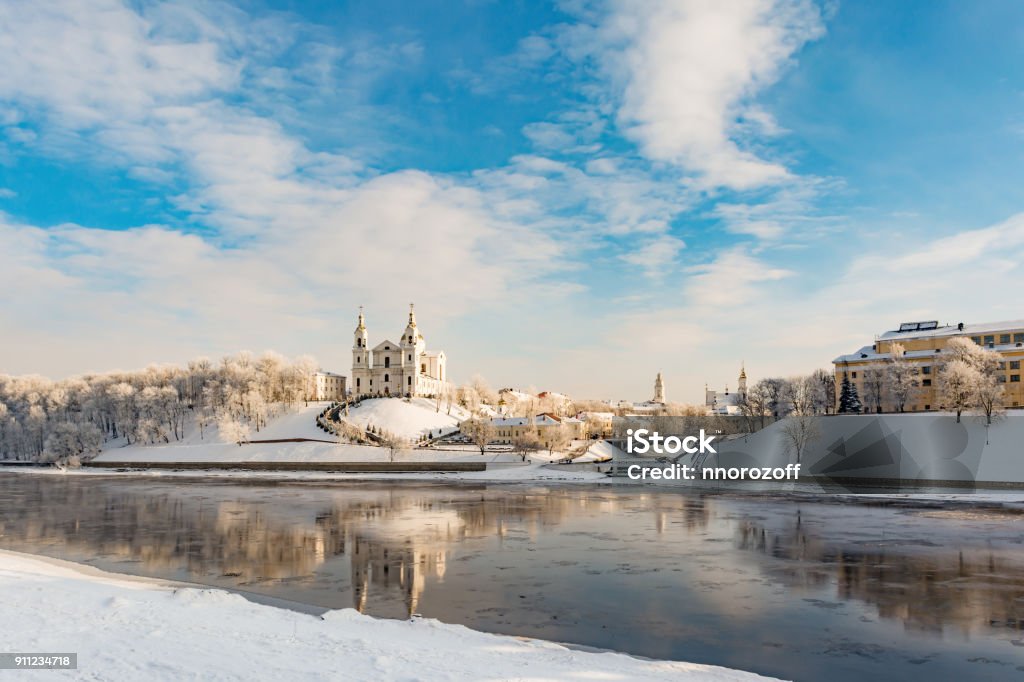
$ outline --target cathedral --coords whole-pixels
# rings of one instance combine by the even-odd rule
[[[446,357],[443,351],[426,351],[425,341],[417,326],[414,309],[410,303],[408,323],[398,343],[385,339],[370,350],[368,343],[368,335],[361,307],[354,336],[353,359],[350,388],[355,397],[368,396],[436,396],[448,386],[447,377]]]
[[[741,404],[747,391],[747,377],[745,371],[745,366],[741,365],[741,369],[738,380],[737,390],[731,393],[726,385],[724,392],[711,390],[705,384],[705,404],[710,414],[731,415],[741,414]]]

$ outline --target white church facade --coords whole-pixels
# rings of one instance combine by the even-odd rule
[[[741,405],[747,390],[747,377],[745,371],[745,366],[741,366],[736,391],[731,393],[727,385],[724,391],[710,390],[705,384],[705,405],[709,414],[726,415],[738,415],[742,413]]]
[[[408,324],[402,334],[400,342],[385,340],[370,349],[364,315],[360,308],[358,324],[354,334],[353,355],[350,390],[355,397],[372,396],[392,396],[396,397],[435,396],[443,392],[448,386],[446,359],[445,351],[427,351],[424,338],[416,323],[414,308],[410,305]]]

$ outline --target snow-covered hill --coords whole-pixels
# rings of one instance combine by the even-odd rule
[[[462,408],[453,405],[451,416],[447,412],[447,407],[443,404],[440,411],[436,411],[436,404],[430,400],[417,398],[409,401],[398,398],[365,399],[358,407],[351,408],[346,420],[362,428],[372,426],[376,429],[386,431],[409,440],[416,440],[423,434],[430,432],[436,435],[440,432],[446,433],[456,430],[460,419],[467,418]]]

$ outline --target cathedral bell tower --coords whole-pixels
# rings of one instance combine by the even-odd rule
[[[664,404],[665,402],[665,391],[664,382],[661,373],[659,372],[656,377],[654,388],[654,396],[652,402]]]
[[[368,335],[365,323],[362,305],[360,309],[358,320],[358,324],[354,332],[354,341],[352,350],[353,354],[353,362],[352,366],[353,370],[369,368],[370,364],[369,360]]]
[[[742,394],[746,394],[747,390],[747,377],[745,371],[745,363],[741,363],[741,371],[738,380],[738,393]]]

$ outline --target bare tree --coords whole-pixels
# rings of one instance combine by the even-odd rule
[[[781,416],[780,411],[783,406],[785,384],[785,380],[780,378],[767,378],[758,382],[765,394],[766,405],[768,410],[776,420]]]
[[[530,454],[541,449],[542,445],[536,436],[532,431],[521,430],[513,437],[512,442],[513,451],[519,456],[523,462],[527,461]]]
[[[795,456],[795,463],[800,463],[808,445],[820,436],[820,431],[818,423],[819,417],[809,414],[793,414],[785,419],[781,428],[784,440],[787,446],[787,450]]]
[[[489,419],[479,418],[473,418],[462,423],[461,430],[476,446],[479,450],[481,455],[485,454],[487,446],[495,439],[496,430],[492,423]]]
[[[769,414],[768,397],[768,392],[762,381],[758,382],[742,395],[740,402],[740,407],[741,411],[748,421],[750,431],[755,431],[754,425],[756,421],[759,425],[759,428],[764,429],[766,415]]]
[[[817,387],[815,394],[815,400],[818,406],[816,411],[827,415],[835,413],[836,403],[836,387],[835,376],[832,370],[818,368],[811,375]]]
[[[863,396],[865,403],[874,408],[874,413],[881,413],[886,392],[887,392],[887,373],[885,369],[881,368],[871,368],[863,370]]]

